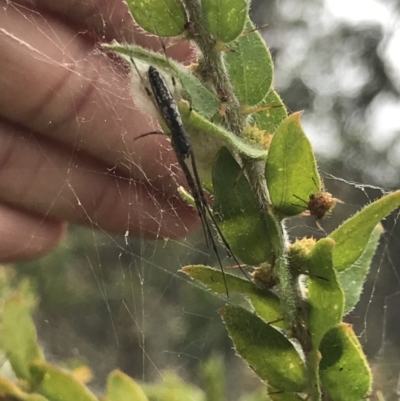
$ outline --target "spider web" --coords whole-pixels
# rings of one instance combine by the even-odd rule
[[[83,118],[76,104],[75,119],[77,130],[63,181],[53,203],[57,204],[67,188],[81,210],[88,227],[72,226],[65,241],[45,259],[20,265],[19,274],[31,277],[42,302],[36,317],[40,339],[48,359],[55,362],[77,359],[86,363],[93,369],[95,376],[91,388],[102,394],[107,374],[115,368],[120,368],[136,379],[148,382],[161,381],[167,377],[165,370],[172,370],[189,382],[197,382],[199,365],[214,353],[223,357],[229,386],[229,394],[238,394],[244,388],[256,388],[259,383],[234,353],[216,309],[227,301],[205,293],[192,281],[188,280],[176,270],[187,264],[208,264],[216,267],[216,259],[205,245],[201,229],[180,240],[166,240],[156,231],[154,241],[145,240],[145,235],[131,237],[128,229],[124,236],[115,236],[99,226],[85,207],[73,178],[79,167],[76,163],[90,138],[85,137],[85,127],[94,122],[89,118]],[[381,373],[388,388],[394,389],[399,372],[399,321],[396,316],[400,301],[400,276],[396,250],[399,240],[398,212],[384,222],[385,232],[366,283],[360,303],[346,319],[353,325],[376,369]],[[124,116],[115,104],[115,97],[109,82],[102,82],[99,74],[99,85],[102,89],[99,103],[105,103],[109,112],[108,118],[121,127],[117,136],[125,148],[116,165],[86,171],[88,179],[104,174],[111,179],[110,184],[120,189],[120,199],[127,197],[121,183],[129,183],[128,203],[139,203],[151,196],[157,202],[148,173],[132,157],[132,146],[130,134],[124,125]],[[393,181],[369,185],[342,178],[342,171],[336,171],[324,156],[327,152],[324,146],[317,147],[321,158],[327,190],[346,204],[337,206],[331,218],[321,222],[328,233],[366,204],[389,192]],[[65,44],[52,27],[53,17],[27,8],[20,4],[8,1],[5,6],[36,27],[38,34],[58,48],[65,57],[61,60],[39,51],[13,33],[0,27],[0,35],[7,35],[15,42],[15,49],[29,47],[34,57],[45,65],[60,65],[79,75],[78,63],[91,62],[95,49],[83,54],[81,60],[75,62],[70,54],[73,42]],[[291,238],[300,237],[306,234],[321,238],[324,234],[316,227],[313,219],[296,218],[291,220],[288,227]],[[172,200],[167,210],[161,210],[158,216],[147,216],[160,231],[163,217],[167,212],[180,216]],[[170,167],[171,182],[180,183],[179,170],[176,163]],[[138,191],[138,171],[149,189],[147,193]],[[167,140],[159,139],[167,155],[170,147]],[[318,143],[318,139],[311,128],[311,139]],[[285,78],[277,76],[278,91],[280,82],[285,82]],[[313,122],[306,119],[306,132]],[[103,19],[105,33],[110,23]],[[43,158],[48,159],[47,149],[43,148]],[[129,212],[126,217],[128,221],[135,218]],[[100,13],[87,18],[103,18]],[[77,37],[89,33],[78,30]],[[128,108],[125,113],[138,111]],[[52,213],[52,205],[48,209],[48,214]],[[328,129],[334,136],[334,129]],[[226,254],[221,248],[220,255]],[[233,263],[227,258],[226,264]],[[110,154],[113,146],[110,142]]]

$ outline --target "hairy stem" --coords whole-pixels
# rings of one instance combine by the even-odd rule
[[[230,131],[239,136],[245,125],[245,118],[241,111],[241,107],[239,102],[235,95],[225,66],[223,52],[216,50],[216,42],[210,33],[208,27],[207,22],[204,17],[201,4],[198,0],[183,0],[188,13],[189,23],[191,24],[190,39],[196,43],[200,50],[202,55],[199,61],[200,65],[200,70],[205,72],[207,76],[211,81],[218,95],[223,98],[226,108],[225,122],[226,126]]]
[[[247,120],[241,110],[241,106],[234,93],[224,61],[223,52],[216,50],[216,42],[210,33],[199,0],[183,0],[187,11],[190,27],[189,36],[197,45],[201,52],[200,69],[212,83],[216,91],[223,99],[226,110],[224,121],[227,128],[236,135],[240,137]],[[279,278],[282,295],[282,307],[285,320],[289,327],[293,326],[295,307],[295,295],[293,289],[291,277],[287,263],[285,237],[281,223],[274,214],[270,206],[270,201],[264,174],[264,162],[245,159],[239,155],[237,156],[245,167],[246,175],[259,203],[260,213],[266,222],[271,234],[270,238],[280,238],[273,245],[275,252],[275,259],[274,263]]]

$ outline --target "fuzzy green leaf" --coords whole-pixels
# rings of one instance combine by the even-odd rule
[[[284,329],[286,328],[282,312],[282,307],[279,299],[277,295],[270,291],[264,290],[259,290],[252,293],[247,294],[247,298],[248,298],[257,315],[261,318],[267,323],[280,328]]]
[[[163,372],[162,381],[160,384],[147,384],[143,383],[142,387],[150,400],[175,401],[179,400],[192,401],[207,401],[204,392],[195,386],[185,382],[175,374],[171,372]]]
[[[45,362],[36,362],[31,365],[31,375],[41,379],[37,391],[51,401],[59,401],[62,394],[62,399],[78,401],[98,401],[94,394],[89,391],[87,387],[75,378],[72,374]]]
[[[282,391],[297,392],[304,390],[306,383],[305,367],[300,356],[290,341],[279,331],[250,312],[240,307],[235,307],[227,306],[221,309],[221,314],[238,353],[250,366],[261,379],[268,381],[269,384]]]
[[[319,348],[322,356],[319,367],[321,383],[333,401],[358,401],[364,398],[370,390],[371,384],[371,373],[369,367],[357,338],[349,325],[342,323],[333,328],[328,331],[322,340]]]
[[[219,111],[220,102],[213,92],[212,92],[195,76],[186,70],[180,69],[177,71],[177,75],[183,87],[189,96],[190,105],[193,110],[195,110],[203,116],[209,118]]]
[[[345,222],[328,236],[335,241],[336,245],[333,254],[334,267],[340,272],[352,266],[361,256],[364,253],[371,235],[376,225],[383,219],[400,206],[400,191],[396,191],[370,204]]]
[[[157,0],[125,0],[133,17],[139,26],[148,32],[160,36],[167,37],[178,36],[184,32],[186,22],[187,22],[184,8],[180,0],[165,0],[161,1]]]
[[[274,326],[283,327],[282,314],[279,298],[273,292],[266,289],[257,288],[254,284],[240,277],[225,273],[225,278],[229,293],[236,292],[245,296],[250,302],[258,316],[268,323],[272,321]],[[226,294],[225,283],[221,271],[213,268],[201,265],[190,265],[182,268],[181,271],[188,275],[193,279],[203,284],[210,289],[218,294]]]
[[[287,118],[287,111],[281,99],[275,90],[271,90],[267,95],[257,106],[257,108],[267,107],[271,106],[272,108],[268,110],[264,110],[251,114],[251,116],[258,128],[267,132],[271,134],[275,133],[278,128],[283,121]]]
[[[107,51],[116,53],[126,60],[131,65],[131,56],[135,61],[141,73],[143,82],[147,82],[148,67],[151,65],[163,72],[171,76],[178,77],[182,87],[175,88],[176,92],[180,89],[179,95],[190,102],[191,109],[195,110],[205,117],[210,118],[219,111],[220,102],[216,95],[185,67],[171,59],[167,59],[162,55],[135,45],[120,44],[114,41],[112,44],[103,44],[102,47]],[[137,61],[138,60],[146,64],[140,66]],[[136,73],[136,69],[133,65],[134,73]]]
[[[40,361],[44,359],[43,354],[37,343],[37,336],[36,329],[31,317],[31,312],[25,301],[19,295],[15,295],[7,300],[4,307],[2,318],[2,326],[1,330],[2,338],[2,345],[5,352],[17,377],[26,380],[32,384],[34,383],[29,369],[32,362],[36,361]]]
[[[218,149],[223,146],[227,146],[236,150],[252,159],[265,159],[268,153],[265,149],[260,149],[251,145],[250,145],[222,127],[212,123],[211,122],[192,110],[186,102],[179,102],[179,108],[183,119],[188,130],[196,132],[197,130],[208,133],[208,141],[216,141],[222,144]]]
[[[341,322],[343,314],[344,300],[343,292],[336,277],[336,273],[332,261],[332,253],[335,245],[333,241],[329,239],[321,239],[316,244],[310,253],[309,264],[308,295],[309,308],[308,309],[308,328],[311,334],[314,347],[318,347],[320,341],[324,334],[333,326]]]
[[[202,265],[189,265],[182,268],[181,271],[193,279],[201,283],[214,292],[218,294],[226,294],[226,289],[221,270]],[[249,281],[237,276],[235,276],[225,272],[226,284],[229,292],[237,292],[243,294],[254,292],[256,287]]]
[[[200,365],[200,372],[201,387],[204,391],[206,395],[206,399],[210,401],[226,401],[225,390],[225,369],[224,361],[222,357],[213,356]]]
[[[310,195],[319,191],[321,184],[313,151],[311,145],[300,124],[300,119],[301,113],[294,113],[287,118],[279,127],[273,137],[267,159],[266,166],[266,175],[267,183],[272,203],[276,211],[285,216],[291,216],[296,215],[307,209],[307,205]]]
[[[260,208],[252,190],[240,166],[226,148],[222,148],[218,154],[213,166],[213,185],[215,197],[214,208],[215,215],[217,219],[221,220],[220,227],[223,233],[235,254],[246,264],[257,265],[273,259],[273,253],[268,222],[260,216]]]
[[[147,401],[148,399],[144,392],[138,384],[131,378],[119,370],[115,370],[111,372],[107,380],[107,401]]]
[[[371,263],[373,257],[379,242],[380,237],[383,232],[383,228],[381,224],[378,224],[374,229],[369,239],[368,243],[364,252],[358,260],[354,264],[344,271],[338,273],[337,278],[344,292],[345,298],[344,314],[346,314],[352,310],[359,300],[367,274],[369,270]]]
[[[203,11],[208,23],[208,27],[211,33],[218,42],[228,43],[236,39],[242,32],[244,28],[248,13],[249,4],[248,0],[202,0]]]
[[[270,53],[258,31],[253,32],[246,35],[246,33],[230,44],[231,51],[227,52],[226,59],[228,70],[236,95],[241,103],[244,107],[255,106],[265,98],[269,91],[273,77],[273,66]],[[254,29],[254,25],[248,20],[246,26],[246,30],[250,30]]]
[[[212,187],[212,166],[218,152],[224,146],[235,150],[252,159],[262,159],[266,158],[268,152],[264,149],[259,149],[251,145],[220,126],[214,124],[195,111],[191,109],[187,102],[181,101],[179,107],[185,127],[188,131],[193,149],[196,156],[197,165],[202,181],[206,188]]]
[[[32,393],[28,393],[30,394],[26,394],[24,398],[21,398],[21,401],[48,401],[48,399],[38,394]],[[13,399],[12,401],[14,401]]]

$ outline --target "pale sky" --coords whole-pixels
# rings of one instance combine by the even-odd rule
[[[364,21],[378,21],[382,23],[386,23],[391,19],[391,15],[389,7],[381,2],[374,0],[326,0],[325,2],[328,9],[333,15],[341,19],[357,23]]]
[[[325,14],[323,18],[333,24],[335,19],[345,21],[350,24],[359,25],[363,23],[378,22],[383,28],[384,38],[379,48],[380,55],[384,59],[388,74],[396,86],[400,89],[400,20],[396,19],[398,13],[392,12],[390,4],[375,0],[325,0]],[[377,149],[384,148],[394,137],[399,135],[400,129],[400,101],[395,98],[379,96],[371,106],[367,124],[371,131],[367,140]],[[329,132],[329,120],[318,124],[313,116],[309,116],[305,123],[310,129],[310,135],[313,143],[319,154],[328,156],[340,152],[341,144]],[[392,160],[400,160],[400,149],[391,149],[397,155],[391,155]]]

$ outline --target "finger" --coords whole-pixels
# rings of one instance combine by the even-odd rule
[[[143,31],[134,21],[128,9],[126,2],[122,0],[109,1],[95,0],[88,0],[84,2],[73,0],[68,0],[57,2],[50,0],[18,0],[12,3],[18,6],[20,4],[39,12],[56,16],[69,25],[75,28],[75,31],[81,31],[88,30],[96,35],[96,40],[103,42],[110,42],[113,40],[124,43],[132,43],[158,51],[162,51],[162,46],[158,37],[153,35],[144,35]],[[195,51],[188,41],[184,41],[177,46],[172,46],[168,48],[168,55],[174,59],[186,63],[195,58]],[[47,14],[42,17],[47,20]]]
[[[46,217],[36,216],[3,204],[0,201],[0,263],[6,263],[26,261],[41,257],[56,247],[66,232],[66,224],[57,220]]]
[[[183,237],[198,224],[193,210],[174,197],[166,197],[164,193],[145,183],[121,176],[116,169],[111,169],[86,155],[78,149],[61,148],[56,144],[44,139],[40,140],[34,136],[4,123],[0,123],[0,200],[14,207],[40,215],[82,224],[121,234],[141,236],[149,238],[172,238]]]
[[[123,70],[117,71],[114,64],[103,54],[94,51],[90,42],[49,17],[45,21],[35,13],[23,15],[13,7],[0,8],[0,47],[1,51],[0,64],[0,113],[8,119],[22,125],[27,129],[42,133],[52,139],[80,149],[104,161],[110,165],[125,169],[134,178],[144,178],[159,186],[165,185],[173,194],[176,190],[175,180],[170,173],[170,168],[176,161],[166,139],[160,136],[134,141],[137,136],[155,129],[154,122],[141,112],[137,105],[148,100],[138,88],[134,104],[131,96],[129,80]]]
[[[63,1],[43,0],[19,0],[14,2],[14,4],[20,4],[40,12],[47,12],[56,15],[74,26],[77,32],[81,28],[91,28],[102,39],[108,41],[114,39],[130,43],[135,43],[142,40],[144,44],[147,39],[142,35],[138,34],[138,29],[129,13],[126,2],[122,0],[107,1],[99,0],[88,0],[84,1],[68,0]]]

